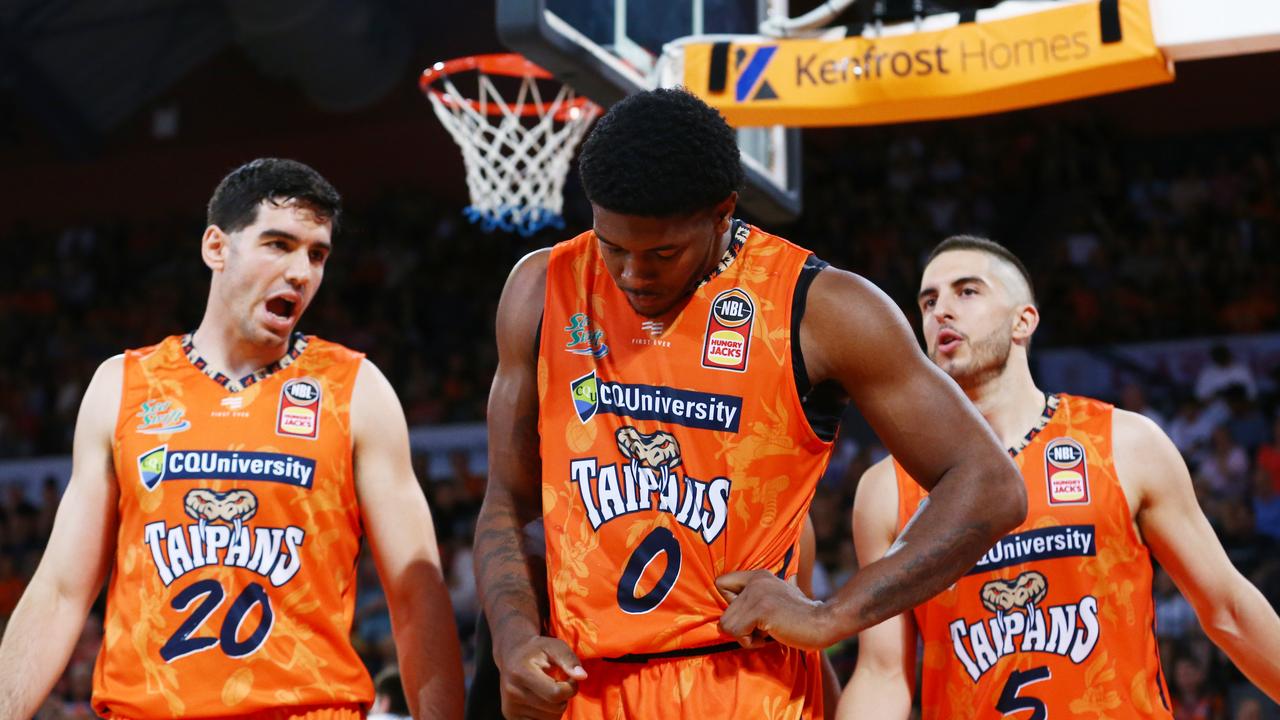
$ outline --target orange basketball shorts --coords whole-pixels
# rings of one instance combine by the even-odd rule
[[[582,663],[588,674],[569,704],[563,720],[613,720],[661,718],[665,720],[727,720],[741,718],[760,718],[764,720],[819,720],[823,717],[822,674],[819,654],[772,643],[758,649],[735,649],[690,657],[652,659],[645,662],[622,662],[596,659]]]

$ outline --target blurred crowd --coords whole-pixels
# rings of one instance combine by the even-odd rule
[[[1280,133],[1238,131],[1229,135],[1134,139],[1099,125],[1040,122],[1016,115],[955,124],[812,133],[807,136],[805,214],[792,225],[767,227],[813,249],[824,259],[867,276],[897,299],[914,323],[914,297],[923,257],[940,238],[956,232],[988,235],[1009,245],[1031,267],[1043,316],[1036,348],[1259,332],[1280,326],[1275,288],[1280,287]],[[68,453],[80,396],[97,363],[116,352],[195,328],[203,311],[208,277],[196,250],[204,222],[198,207],[142,225],[81,217],[57,232],[18,226],[2,229],[5,246],[22,249],[16,260],[0,265],[0,346],[9,349],[0,370],[0,458]],[[319,295],[300,328],[363,350],[391,377],[413,426],[482,420],[494,362],[491,321],[508,268],[524,253],[588,226],[582,200],[569,199],[568,228],[529,239],[485,236],[449,207],[406,189],[349,211]],[[1170,387],[1138,376],[1107,399],[1151,417],[1168,432],[1192,468],[1197,496],[1233,561],[1275,604],[1280,601],[1280,408],[1274,382],[1239,363],[1222,347],[1193,387]],[[1263,717],[1267,706],[1205,637],[1190,608],[1163,571],[1156,571],[1158,631],[1170,695],[1179,719]],[[424,455],[414,458],[433,509],[460,632],[469,644],[478,611],[470,545],[485,478],[461,452],[442,476]],[[821,596],[858,571],[849,524],[856,480],[884,452],[852,418],[813,506],[819,555],[814,587]],[[38,498],[0,487],[0,617],[7,617],[38,561],[52,523],[61,479],[49,478]],[[373,563],[364,557],[352,637],[373,672],[395,661],[390,625]],[[101,636],[101,608],[96,608],[42,718],[86,717],[92,665]],[[851,672],[857,646],[852,640],[829,651],[842,676]]]

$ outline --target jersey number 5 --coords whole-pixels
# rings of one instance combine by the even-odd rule
[[[1024,720],[1045,720],[1049,717],[1047,707],[1043,700],[1031,697],[1019,697],[1019,691],[1027,685],[1051,678],[1050,669],[1046,666],[1042,666],[1023,671],[1014,670],[1007,681],[995,708],[1006,716],[1020,711],[1031,710],[1032,714]]]
[[[204,579],[194,583],[172,598],[171,608],[183,612],[199,598],[205,598],[177,629],[160,650],[161,658],[167,663],[220,644],[222,651],[228,656],[234,658],[244,657],[257,651],[269,635],[274,619],[269,597],[263,587],[257,583],[248,584],[236,598],[224,619],[218,637],[191,637],[224,600],[225,592],[218,580]],[[248,613],[254,605],[260,605],[262,612],[257,628],[244,640],[239,640],[240,630]]]
[[[617,600],[621,609],[628,614],[642,614],[650,612],[661,604],[673,587],[679,576],[681,565],[681,548],[678,540],[668,528],[658,527],[651,531],[634,551],[623,572],[617,588]],[[667,555],[666,569],[654,587],[639,598],[636,594],[637,586],[646,569],[662,552]]]

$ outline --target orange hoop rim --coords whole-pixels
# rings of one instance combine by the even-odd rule
[[[518,54],[511,53],[466,56],[436,63],[422,71],[418,85],[423,93],[433,96],[447,106],[457,107],[459,100],[435,87],[435,83],[442,78],[467,72],[475,72],[481,75],[489,75],[555,81],[555,77],[544,69]],[[577,97],[560,106],[553,119],[559,121],[575,119],[596,105],[584,97]],[[488,103],[483,108],[478,100],[462,98],[465,103],[476,112],[484,112],[491,116],[499,116],[505,114],[498,103]],[[521,116],[544,116],[551,106],[551,103],[526,103],[517,113]],[[513,109],[512,105],[505,102],[500,103],[509,110]]]

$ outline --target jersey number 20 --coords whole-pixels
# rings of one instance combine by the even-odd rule
[[[161,657],[167,663],[188,655],[219,645],[224,654],[233,658],[245,657],[258,650],[269,635],[274,619],[269,597],[263,587],[257,583],[250,583],[238,595],[224,618],[218,637],[191,637],[225,599],[225,592],[218,580],[204,579],[191,584],[172,599],[171,608],[183,612],[199,598],[205,598],[177,629],[160,650]],[[262,612],[257,628],[243,640],[239,639],[241,627],[253,605],[260,605]]]

